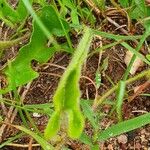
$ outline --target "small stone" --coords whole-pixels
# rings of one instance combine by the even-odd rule
[[[133,75],[134,75],[139,68],[140,67],[144,66],[144,64],[142,60],[138,57],[137,57],[134,62],[130,70],[130,74]],[[127,50],[126,55],[124,60],[126,65],[128,66],[134,54],[130,51],[128,51]]]
[[[37,118],[41,117],[41,114],[40,114],[36,112],[34,112],[33,115],[33,117]]]
[[[141,135],[140,139],[141,137],[141,142],[145,142],[146,141],[145,136],[146,135]]]
[[[109,149],[107,150],[113,150],[113,148],[112,144],[109,144],[107,148]]]
[[[144,129],[142,129],[141,132],[142,135],[146,133],[146,130]]]
[[[126,144],[128,140],[126,135],[121,135],[117,137],[118,143],[125,144]]]
[[[136,143],[135,145],[135,149],[140,150],[142,148],[140,143]]]

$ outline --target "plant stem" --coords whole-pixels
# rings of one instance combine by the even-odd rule
[[[97,99],[93,105],[93,109],[95,110],[98,106],[104,102],[106,98],[110,95],[118,88],[119,84],[117,84],[109,90],[102,96],[99,98],[97,98]],[[150,69],[149,69],[145,71],[144,71],[137,75],[125,81],[126,85],[131,83],[139,79],[143,78],[143,77],[148,75],[149,73],[150,75]]]
[[[16,44],[17,44],[28,37],[29,37],[30,34],[27,34],[17,39],[9,41],[0,41],[0,51],[4,50],[2,49],[8,48],[15,45]]]
[[[133,57],[132,57],[130,62],[125,72],[123,79],[123,81],[127,80],[129,74],[132,66],[135,60],[136,60],[136,56],[134,53]],[[143,35],[138,45],[135,50],[138,52],[138,50],[139,52],[145,40],[149,35],[149,32],[146,31]]]

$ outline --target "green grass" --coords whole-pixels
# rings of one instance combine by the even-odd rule
[[[0,149],[25,135],[32,137],[45,150],[56,149],[59,147],[63,147],[67,148],[66,141],[59,141],[64,135],[71,140],[74,139],[89,146],[91,150],[99,150],[99,143],[108,139],[144,126],[150,123],[150,115],[149,113],[127,120],[123,118],[124,114],[123,110],[124,100],[128,98],[127,86],[144,78],[149,81],[150,71],[149,67],[150,63],[148,55],[141,54],[140,50],[144,46],[145,42],[150,35],[150,24],[149,20],[142,22],[143,33],[141,35],[133,34],[129,31],[129,35],[122,35],[121,30],[116,34],[111,31],[103,31],[103,25],[107,24],[106,18],[108,7],[104,0],[94,0],[92,4],[87,1],[64,0],[52,1],[48,3],[44,0],[20,0],[15,10],[6,0],[0,0],[0,18],[8,29],[10,27],[14,34],[5,41],[0,40],[0,57],[2,58],[6,52],[12,47],[29,38],[28,42],[19,48],[17,55],[12,59],[8,60],[0,71],[1,74],[5,76],[8,84],[5,88],[0,89],[0,102],[9,107],[14,107],[18,112],[18,116],[21,121],[21,125],[15,125],[4,121],[6,117],[2,116],[1,124],[9,125],[20,131],[20,133],[7,139],[0,144]],[[53,58],[57,52],[61,53],[70,54],[71,60],[60,80],[53,97],[53,102],[42,104],[34,104],[28,105],[23,103],[21,97],[19,90],[27,84],[33,81],[39,77],[39,73],[31,67],[32,60],[36,60],[41,65],[47,62]],[[107,87],[107,91],[96,96],[96,98],[82,99],[80,88],[80,79],[85,68],[85,64],[93,55],[102,54],[102,60],[95,69],[95,78],[93,82],[96,91],[104,86],[103,78],[109,81],[112,87]],[[130,51],[134,54],[129,64],[124,70],[122,77],[117,82],[113,81],[111,76],[107,75],[107,72],[111,55],[103,58],[103,54],[109,50],[116,47],[117,45],[121,46]],[[150,15],[150,7],[147,7],[144,0],[120,0],[117,3],[111,0],[110,6],[115,7],[118,12],[126,13],[131,24],[135,28],[133,20],[137,22],[146,18]],[[48,116],[49,120],[45,128],[44,132],[39,130],[31,115],[35,112]],[[130,71],[137,56],[147,65],[147,69],[130,77]],[[106,117],[114,119],[116,123],[104,130],[101,129],[100,122]],[[92,39],[99,37],[107,43],[98,47],[93,47]],[[89,123],[92,136],[88,135],[84,131],[87,123]],[[110,113],[104,113],[102,108],[107,104],[110,106]],[[12,92],[12,99],[6,98],[2,95]],[[149,97],[150,93],[142,93],[141,97]],[[31,23],[32,29],[25,26],[27,22]],[[64,125],[67,130],[61,131]],[[75,39],[78,45],[73,45]],[[135,47],[131,46],[131,42],[135,44]],[[99,22],[99,17],[103,21]],[[64,39],[61,43],[59,39]],[[114,94],[114,97],[108,97]],[[37,7],[34,6],[35,2]]]

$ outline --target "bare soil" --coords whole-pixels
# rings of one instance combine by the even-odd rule
[[[60,78],[68,64],[71,58],[71,55],[64,53],[57,53],[48,63],[40,65],[36,62],[32,63],[34,69],[38,70],[40,76],[32,82],[23,102],[25,104],[42,104],[52,102],[53,95],[57,87]],[[85,76],[93,81],[95,80],[95,73],[98,67],[98,65],[102,65],[103,60],[108,56],[108,66],[106,71],[102,75],[102,83],[98,91],[98,95],[103,95],[106,91],[112,87],[112,85],[107,77],[109,77],[113,82],[115,84],[121,79],[125,71],[126,67],[124,60],[125,55],[126,51],[121,45],[118,45],[113,47],[106,50],[102,54],[101,60],[99,64],[100,54],[95,54],[87,59],[82,72],[82,76]],[[104,142],[100,142],[100,150],[146,150],[150,149],[150,126],[148,125],[143,127],[124,134],[122,141],[120,142],[118,137],[112,138]],[[130,103],[126,100],[123,105],[123,114],[124,120],[130,119],[150,111],[150,98],[143,96],[138,96]],[[87,99],[85,98],[94,99],[95,97],[95,88],[89,80],[81,77],[80,86],[82,93],[82,98]],[[2,58],[0,60],[0,68],[6,63],[8,59],[15,57],[20,47],[29,40],[27,39],[21,44],[13,47],[5,51]],[[73,150],[88,150],[89,147],[77,141],[73,141],[67,138],[66,146]],[[42,115],[37,118],[31,115],[40,131],[43,131],[46,125],[48,120],[48,116]],[[105,22],[105,23],[101,25],[103,31],[110,32],[116,34],[124,34],[120,29],[116,30],[116,27],[109,22]],[[8,127],[4,130],[1,143],[7,140],[14,135],[16,135],[19,131],[11,127],[6,126]],[[110,117],[104,117],[100,124],[103,129],[117,122],[115,113]],[[14,31],[4,25],[1,27],[2,31],[0,38],[2,40],[6,39],[7,41],[14,33]],[[129,96],[133,95],[135,93],[133,91],[136,86],[140,86],[147,81],[143,79],[128,86],[127,89]],[[101,42],[104,45],[112,42],[111,40],[105,39],[100,39],[98,38],[93,40],[93,43],[91,47],[91,50],[96,47],[100,46]],[[126,25],[126,18],[120,15],[116,14],[114,15],[110,15],[111,18],[120,25]],[[29,144],[31,137],[25,136],[20,139],[15,141],[15,143],[24,145],[25,144]],[[18,150],[29,149],[25,148],[13,146],[5,146],[2,150]],[[106,104],[102,108],[98,108],[104,113],[109,114],[111,110],[111,106]],[[140,34],[143,32],[143,28],[140,26],[136,28],[134,27],[134,34]],[[21,124],[21,121],[18,114],[12,123],[17,125]],[[85,129],[89,135],[92,135],[92,131],[91,127],[88,122]],[[0,113],[4,118],[7,117],[5,113],[2,105],[0,105]],[[137,74],[142,71],[148,68],[146,65],[137,71]],[[77,38],[73,37],[75,47],[79,40]],[[146,93],[150,93],[150,88],[149,86],[143,91]],[[115,97],[115,93],[109,97],[113,100]],[[40,147],[36,147],[32,150],[40,150]],[[147,53],[146,47],[143,46],[144,50],[144,53]],[[12,94],[9,94],[4,97],[10,98]],[[2,83],[1,81],[2,86],[6,84],[4,79]],[[8,105],[6,108],[7,112],[10,108]],[[35,143],[34,139],[32,143]],[[0,23],[2,26],[2,21]],[[125,27],[126,31],[128,29]]]

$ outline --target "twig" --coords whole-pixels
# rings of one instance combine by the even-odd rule
[[[132,94],[134,95],[128,98],[128,102],[131,102],[140,94],[149,86],[150,86],[150,80],[149,80],[144,83],[145,84],[140,85],[139,89],[134,93],[136,94]]]
[[[9,109],[7,116],[4,121],[7,122],[9,122],[9,120],[13,112],[14,107],[12,105]],[[2,126],[0,128],[0,144],[2,141],[2,136],[5,129],[7,125],[6,124],[2,124]]]
[[[17,107],[14,111],[14,106],[11,106],[9,109],[8,113],[7,118],[5,118],[4,122],[9,123],[10,122],[11,124],[14,120],[17,114],[17,110],[18,112]],[[24,100],[27,93],[31,85],[31,83],[27,84],[26,88],[27,87],[24,91],[21,96],[22,100],[21,98],[22,103],[23,101]],[[2,136],[4,131],[7,126],[7,124],[2,124],[2,126],[0,128],[0,143],[2,140]]]
[[[88,5],[98,14],[102,13],[101,12],[95,5],[91,0],[85,0]]]
[[[30,33],[26,34],[23,36],[17,39],[9,41],[0,41],[0,50],[4,50],[2,49],[7,48],[15,45],[16,44],[17,44],[28,37],[29,37]]]
[[[17,147],[24,148],[28,148],[29,146],[29,144],[18,144],[14,143],[10,143],[6,145],[8,146]],[[32,144],[32,147],[40,147],[40,144]]]
[[[34,138],[30,138],[29,147],[28,145],[28,150],[32,150],[33,145],[32,147],[33,139]]]
[[[7,113],[7,109],[4,103],[2,102],[1,101],[1,106],[4,114],[6,117]],[[1,93],[0,95],[0,99],[4,98],[3,97]],[[0,76],[0,84],[1,82],[2,84],[2,80]],[[1,84],[0,85],[0,90],[1,88]]]
[[[114,21],[109,17],[106,17],[107,20],[111,23],[118,28],[120,29],[118,30],[121,30],[124,34],[129,35],[128,31],[123,28],[120,28],[120,25]]]

